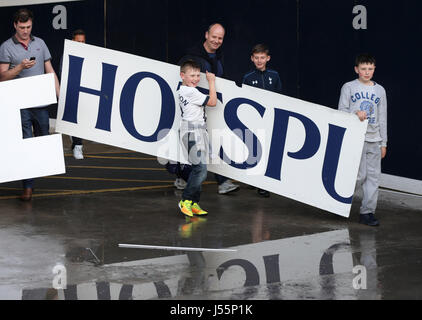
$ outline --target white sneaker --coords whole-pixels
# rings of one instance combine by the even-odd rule
[[[218,186],[218,193],[221,194],[226,194],[237,190],[240,188],[239,185],[233,184],[231,180],[226,180],[225,182]]]
[[[186,187],[187,183],[184,179],[180,178],[177,178],[174,183],[174,186],[179,190],[184,190]]]
[[[74,149],[73,150],[73,155],[75,159],[79,160],[84,159],[82,150],[83,146],[81,145],[75,145]]]

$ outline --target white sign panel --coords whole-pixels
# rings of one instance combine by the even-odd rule
[[[208,127],[214,155],[208,167],[211,171],[346,217],[349,216],[367,123],[359,121],[356,116],[311,103],[248,86],[238,88],[233,81],[217,78],[216,85],[219,102],[215,108],[207,108]],[[186,162],[180,147],[178,133],[180,118],[180,109],[178,103],[178,90],[181,80],[178,66],[120,52],[66,40],[64,55],[60,98],[57,119],[57,131],[63,133],[176,161]],[[207,83],[203,74],[198,89],[207,93]]]
[[[82,0],[0,0],[0,7],[18,6],[29,5],[41,4],[56,3],[67,2],[80,1]]]
[[[37,76],[14,80],[0,82],[0,95],[1,99],[0,118],[2,121],[0,128],[0,136],[2,140],[3,151],[1,159],[0,174],[0,183],[18,180],[65,173],[65,165],[63,152],[62,139],[61,134],[25,139],[23,140],[20,109],[23,109],[51,104],[56,102],[54,77],[51,73],[45,75]]]

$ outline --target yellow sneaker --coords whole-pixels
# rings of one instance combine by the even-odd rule
[[[179,207],[182,213],[187,216],[192,217],[193,217],[192,206],[192,201],[188,200],[182,201],[182,199],[179,203]]]
[[[202,209],[201,208],[198,203],[194,203],[191,207],[193,214],[199,216],[203,216],[208,214],[208,212]]]
[[[179,226],[179,234],[182,238],[187,239],[188,239],[192,237],[194,233],[199,233],[197,232],[201,229],[201,225],[205,224],[207,222],[207,218],[203,217],[196,216],[194,217],[187,217],[186,215],[185,219],[185,223]]]

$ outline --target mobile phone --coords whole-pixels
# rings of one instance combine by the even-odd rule
[[[37,58],[34,57],[30,57],[30,61],[33,61]]]

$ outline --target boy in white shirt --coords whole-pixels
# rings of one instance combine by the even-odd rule
[[[184,147],[188,154],[188,159],[192,166],[192,170],[181,198],[183,199],[179,203],[179,207],[182,213],[188,217],[208,215],[208,213],[200,208],[199,204],[202,182],[207,178],[207,166],[209,151],[208,134],[206,128],[206,117],[205,106],[215,107],[217,103],[217,98],[215,84],[215,75],[211,73],[207,72],[206,77],[209,84],[209,96],[203,94],[196,88],[200,80],[200,67],[194,60],[187,60],[181,66],[181,70],[180,75],[183,82],[179,90],[179,103],[182,113],[182,117],[180,129],[180,136]]]

